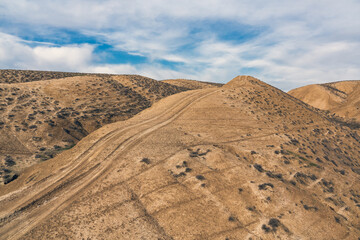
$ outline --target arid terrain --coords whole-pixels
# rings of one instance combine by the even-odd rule
[[[333,120],[329,115],[253,77],[238,76],[222,87],[206,88],[182,92],[163,98],[131,118],[104,125],[81,139],[74,147],[59,154],[55,157],[25,169],[16,180],[0,187],[0,239],[232,239],[359,239],[360,233],[360,138],[354,130]],[[62,85],[53,98],[59,95],[59,90],[74,91],[73,87]],[[67,98],[72,102],[77,98],[76,93],[69,93]],[[45,82],[41,84],[42,93],[47,87]],[[125,86],[118,78],[111,78]]]
[[[310,85],[302,87],[289,91],[288,93],[293,96],[312,106],[320,109],[329,111],[331,113],[351,121],[354,121],[360,123],[360,81],[354,81],[344,81],[334,82],[322,84],[318,84]]]
[[[177,86],[136,75],[115,75],[71,73],[15,70],[0,70],[0,184],[7,183],[16,178],[25,168],[42,161],[52,158],[57,154],[74,146],[77,142],[90,133],[106,124],[130,118],[160,99],[173,94],[188,90],[193,88]]]

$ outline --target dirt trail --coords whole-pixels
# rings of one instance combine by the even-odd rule
[[[195,102],[219,90],[213,89],[188,92],[186,97],[158,115],[145,121],[122,128],[113,130],[103,136],[68,165],[63,171],[47,180],[37,187],[38,191],[32,191],[28,197],[15,199],[16,203],[12,202],[12,208],[8,209],[0,208],[0,239],[18,239],[38,224],[49,216],[65,208],[83,191],[98,179],[103,178],[112,167],[113,160],[120,158],[126,151],[133,147],[149,134],[170,123],[183,113],[187,108]],[[17,195],[22,195],[21,192]],[[1,200],[6,200],[6,197]]]

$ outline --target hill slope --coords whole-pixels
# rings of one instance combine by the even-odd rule
[[[330,112],[347,119],[353,119],[360,122],[360,81],[341,81],[331,83],[310,85],[302,87],[289,91],[288,93],[293,96],[309,104],[310,105],[323,110],[329,110]]]
[[[267,84],[248,76],[239,76],[221,88],[211,88],[179,93],[161,100],[131,119],[107,125],[95,131],[84,138],[73,148],[52,159],[29,168],[15,181],[0,187],[0,235],[2,239],[213,239],[356,239],[360,234],[360,180],[360,137],[349,129],[330,121],[319,111]]]
[[[91,74],[81,73],[60,72],[50,71],[44,71],[22,70],[16,70],[6,69],[4,70],[0,70],[0,83],[16,83],[29,82],[45,80],[57,79],[69,77],[80,76],[89,75]]]
[[[160,82],[149,78],[135,75],[94,75],[87,75],[48,80],[27,82],[22,83],[0,84],[0,184],[9,182],[14,178],[25,168],[41,161],[47,160],[62,151],[71,148],[81,139],[93,131],[109,123],[128,119],[162,98],[188,89]],[[41,72],[29,71],[38,77],[45,77],[41,74],[53,72]],[[68,73],[58,73],[62,76]],[[20,76],[24,71],[19,71]]]

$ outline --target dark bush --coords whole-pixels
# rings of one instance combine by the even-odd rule
[[[16,163],[11,156],[6,156],[5,159],[5,165],[9,167],[16,165]]]
[[[276,230],[276,228],[280,226],[280,222],[279,220],[275,218],[271,218],[268,223],[273,229],[275,232]]]
[[[14,180],[18,178],[18,175],[16,174],[12,175],[13,176],[9,175],[5,175],[4,178],[4,184],[7,184]]]
[[[198,175],[195,177],[199,180],[205,180],[205,177],[201,175]]]
[[[267,186],[272,187],[270,188],[274,188],[274,185],[271,183],[263,183],[265,184],[258,185],[259,190],[263,190],[267,189]]]
[[[264,172],[264,170],[261,165],[257,164],[255,164],[253,165],[255,169],[256,169],[260,172]]]
[[[139,162],[142,162],[146,164],[150,164],[151,162],[149,158],[144,158]]]
[[[282,179],[282,174],[278,173],[280,174],[277,174],[269,171],[265,174],[269,177],[272,178]]]
[[[267,226],[264,224],[263,223],[262,228],[262,229],[267,233],[271,231],[271,229]]]

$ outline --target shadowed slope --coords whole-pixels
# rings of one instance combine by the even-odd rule
[[[360,233],[358,204],[360,200],[359,183],[360,165],[358,160],[360,152],[360,137],[347,128],[330,122],[314,109],[279,90],[256,79],[238,77],[222,88],[204,89],[176,94],[160,101],[131,119],[102,127],[83,139],[72,149],[51,160],[29,168],[16,180],[0,188],[0,236],[4,239],[82,239],[275,239],[355,239]]]

